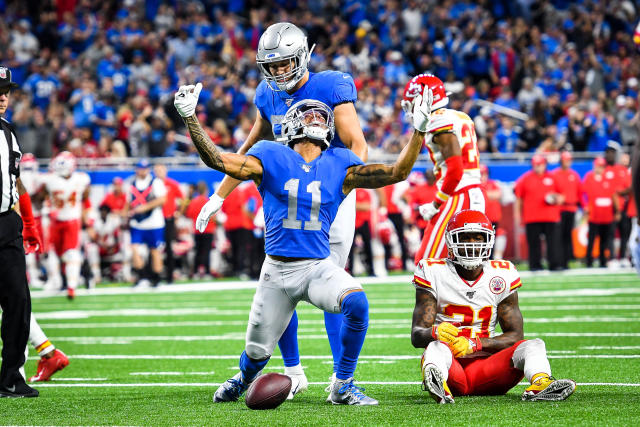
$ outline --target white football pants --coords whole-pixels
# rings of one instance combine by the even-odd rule
[[[329,233],[330,247],[330,259],[338,266],[344,269],[350,252],[354,237],[355,229],[355,205],[356,203],[355,190],[352,190],[347,196],[340,205],[335,218],[331,225]]]

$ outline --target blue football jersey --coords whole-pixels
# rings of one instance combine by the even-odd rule
[[[353,79],[349,74],[335,71],[324,71],[319,73],[309,72],[309,80],[292,95],[284,91],[277,92],[272,90],[264,79],[257,87],[254,102],[263,117],[271,123],[274,136],[279,137],[281,128],[280,124],[286,112],[292,104],[304,99],[311,99],[323,102],[333,110],[336,105],[348,102],[356,103],[357,93]],[[337,147],[346,147],[336,132],[331,145]]]
[[[258,189],[263,199],[263,208],[265,220],[265,252],[270,255],[305,258],[326,258],[330,255],[329,230],[338,210],[340,204],[346,196],[342,192],[344,178],[349,167],[363,164],[361,160],[349,150],[344,148],[329,148],[310,163],[306,163],[302,156],[287,146],[271,141],[259,141],[246,153],[259,159],[263,167],[262,181]]]

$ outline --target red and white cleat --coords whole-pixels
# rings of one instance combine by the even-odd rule
[[[41,357],[40,361],[38,362],[37,373],[29,379],[29,382],[49,381],[52,375],[69,365],[69,360],[65,354],[58,349],[55,349],[52,357],[50,358]]]
[[[69,300],[73,300],[75,297],[75,290],[71,288],[67,288],[67,297]]]

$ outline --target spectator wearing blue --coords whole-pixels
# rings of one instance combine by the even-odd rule
[[[494,137],[492,143],[494,150],[501,153],[513,153],[518,145],[519,141],[519,135],[514,126],[513,119],[503,116],[501,119],[502,126],[499,128]]]

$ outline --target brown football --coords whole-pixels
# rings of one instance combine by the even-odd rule
[[[291,378],[285,375],[277,373],[268,373],[258,377],[250,386],[246,394],[245,401],[246,405],[251,409],[256,410],[260,410],[273,409],[277,407],[285,401],[291,389],[292,385]]]

